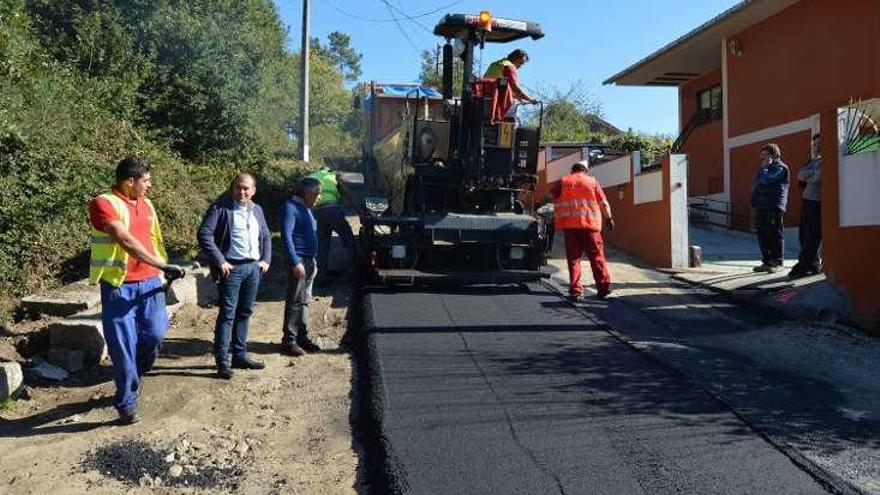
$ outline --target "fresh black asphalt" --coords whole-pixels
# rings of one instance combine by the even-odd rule
[[[374,415],[382,439],[383,486],[372,485],[374,493],[443,494],[581,494],[625,494],[826,493],[823,487],[719,402],[687,379],[621,342],[538,283],[523,287],[484,287],[452,290],[386,289],[368,291],[364,298],[364,326],[368,341]]]

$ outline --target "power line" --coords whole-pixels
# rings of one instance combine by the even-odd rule
[[[420,55],[421,51],[412,40],[407,32],[404,30],[402,25],[399,20],[395,15],[393,10],[390,4],[387,0],[380,0],[388,9],[390,15],[391,15],[394,22],[397,26],[399,30],[406,40],[411,47]]]
[[[429,34],[433,35],[433,31],[429,28],[417,20],[417,16],[413,16],[408,14],[401,9],[394,6],[387,0],[378,0],[383,3],[390,9],[392,9],[397,12],[405,18],[409,20],[429,33]]]
[[[397,23],[400,21],[392,15],[392,18],[370,18],[351,13],[337,6],[330,0],[323,0],[326,4],[339,13],[348,17],[365,22],[392,22]],[[411,20],[417,18],[426,17],[459,4],[465,0],[456,0],[458,1],[451,2],[431,11],[412,15],[403,15]]]

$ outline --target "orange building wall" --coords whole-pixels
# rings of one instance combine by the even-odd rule
[[[688,155],[688,196],[706,195],[723,192],[723,131],[722,120],[718,119],[708,124],[695,129],[683,146],[681,152]],[[721,71],[717,70],[706,74],[681,86],[679,92],[680,126],[684,127],[697,110],[697,93],[721,84],[722,80]]]
[[[880,85],[880,3],[876,0],[803,0],[774,16],[730,38],[742,42],[743,56],[728,56],[728,85],[729,131],[731,137],[808,117],[821,109],[832,108],[853,98],[868,98]]]
[[[617,228],[611,232],[605,231],[603,236],[607,243],[611,244],[630,254],[637,256],[659,267],[670,267],[672,263],[671,242],[672,242],[670,197],[665,186],[662,201],[634,205],[634,183],[632,179],[626,185],[603,188],[610,204]],[[670,171],[667,156],[663,165],[663,184],[668,184]],[[620,188],[624,190],[622,200],[619,193]]]
[[[722,193],[724,189],[723,180],[724,176],[723,151],[723,128],[721,119],[694,130],[681,152],[687,154],[688,160],[688,196],[694,196]]]
[[[876,263],[880,244],[880,226],[846,227],[839,227],[839,199],[838,146],[836,140],[825,139],[822,143],[822,187],[823,195],[822,210],[823,252],[825,268],[827,278],[841,287],[852,300],[855,320],[869,330],[880,333],[880,263]],[[837,133],[836,110],[829,110],[821,113],[821,126],[824,134],[835,137]]]
[[[750,215],[751,185],[760,164],[759,152],[765,142],[760,142],[740,147],[731,149],[731,181],[732,185],[730,203],[732,215],[732,227],[738,230],[750,231],[749,219]],[[797,174],[800,169],[809,159],[811,155],[811,131],[803,131],[772,139],[767,142],[774,142],[779,145],[782,153],[782,161],[789,166],[791,180],[788,203],[784,223],[786,227],[797,226],[799,222],[802,194],[797,185]]]

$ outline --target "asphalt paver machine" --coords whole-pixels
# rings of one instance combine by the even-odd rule
[[[363,97],[365,131],[364,194],[361,237],[367,265],[383,282],[428,282],[435,280],[482,283],[525,281],[543,276],[539,269],[545,263],[543,230],[533,211],[543,108],[534,106],[531,128],[502,112],[508,86],[504,78],[488,80],[474,75],[475,50],[489,43],[508,43],[529,38],[536,40],[544,36],[539,23],[497,18],[484,11],[477,15],[449,14],[436,25],[433,33],[446,39],[442,52],[442,90],[408,85],[364,84]],[[453,96],[454,67],[463,72],[459,98]]]

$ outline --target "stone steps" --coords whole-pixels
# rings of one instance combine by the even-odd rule
[[[98,287],[89,285],[87,279],[84,279],[44,293],[24,297],[21,302],[22,309],[31,316],[68,316],[83,311],[88,310],[100,305],[100,291]]]
[[[97,286],[92,286],[80,281],[43,295],[30,297],[31,302],[28,311],[35,311],[43,315],[64,316],[46,326],[49,336],[49,349],[47,360],[72,372],[97,365],[107,356],[101,317],[100,292]],[[203,304],[214,299],[216,290],[207,269],[196,266],[187,266],[187,275],[182,279],[174,281],[166,295],[167,310],[170,318],[185,304]],[[71,313],[73,308],[80,308]]]

